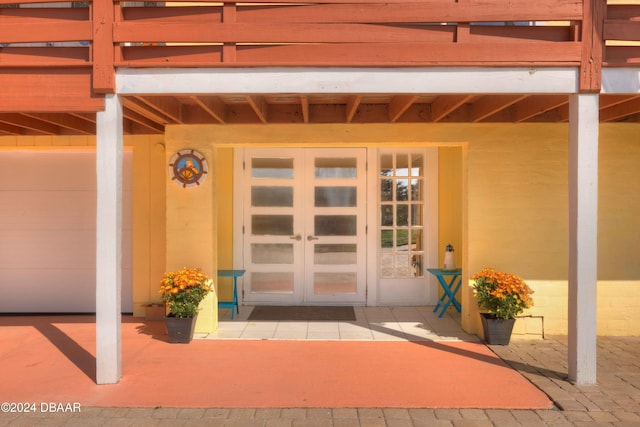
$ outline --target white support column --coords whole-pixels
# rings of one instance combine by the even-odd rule
[[[122,182],[123,118],[121,99],[116,95],[106,95],[105,100],[105,111],[97,113],[96,146],[97,190],[96,245],[97,243],[96,262],[96,380],[98,384],[114,384],[120,380],[122,371],[121,364],[121,245],[122,223]]]
[[[579,384],[596,384],[596,345],[597,235],[598,185],[598,143],[599,129],[598,94],[575,94],[570,96],[569,188],[569,257],[568,360],[569,380]]]

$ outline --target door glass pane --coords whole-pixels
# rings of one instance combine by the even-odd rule
[[[404,229],[400,230],[396,230],[396,238],[397,236],[396,245],[396,249],[399,251],[405,251],[409,250],[408,234],[408,230]]]
[[[393,199],[393,180],[389,179],[382,179],[380,183],[381,187],[380,188],[380,200],[383,201],[392,201]]]
[[[414,201],[421,201],[422,199],[422,180],[420,179],[412,179],[411,182],[411,200]]]
[[[393,174],[393,155],[389,154],[384,154],[380,156],[380,175],[383,176],[392,176]]]
[[[409,156],[406,154],[397,154],[396,157],[396,176],[409,176]]]
[[[409,273],[410,272],[409,265],[409,254],[396,254],[395,273],[395,277],[406,278],[411,277]]]
[[[252,215],[252,235],[293,235],[293,215]]]
[[[391,205],[382,205],[381,208],[381,225],[384,226],[393,226],[393,206]]]
[[[391,253],[384,253],[380,255],[380,274],[382,278],[390,278],[394,277],[394,255]]]
[[[357,178],[357,162],[356,158],[315,158],[315,178]]]
[[[251,259],[253,264],[292,264],[294,259],[293,244],[251,244]]]
[[[356,236],[357,217],[354,215],[316,215],[314,219],[314,234],[317,236]]]
[[[252,186],[251,191],[251,200],[252,206],[261,207],[293,207],[293,187],[271,186]]]
[[[327,294],[355,294],[357,289],[357,274],[354,272],[316,272],[314,275],[314,293],[318,295]]]
[[[423,230],[421,229],[414,229],[412,230],[411,231],[411,249],[414,251],[421,251],[424,249],[423,244]]]
[[[293,272],[253,272],[251,275],[251,291],[257,293],[268,293],[293,294]]]
[[[424,269],[423,271],[424,261],[424,256],[421,254],[417,254],[412,256],[412,272],[411,272],[413,277],[420,277],[424,275]]]
[[[253,178],[278,178],[289,179],[293,178],[293,158],[252,158],[252,169],[251,173]]]
[[[421,154],[412,154],[411,159],[411,176],[423,176],[424,174],[424,156]]]
[[[380,197],[379,202],[380,210],[380,275],[384,278],[394,277],[399,278],[424,277],[424,268],[422,264],[424,256],[424,217],[425,213],[424,202],[424,191],[425,157],[423,153],[409,153],[395,152],[381,154],[379,159],[380,163]]]
[[[409,184],[409,180],[407,179],[398,179],[396,182],[396,200],[399,201],[408,201],[409,199],[409,190],[408,186]]]
[[[393,230],[381,230],[381,249],[383,250],[387,249],[388,250],[392,250],[393,248]]]
[[[315,207],[356,207],[357,191],[356,187],[315,187]]]
[[[402,205],[397,205],[397,226],[407,226],[408,224],[408,205],[404,204]]]
[[[357,244],[316,244],[314,247],[314,264],[356,264],[357,260]]]
[[[412,204],[411,207],[411,225],[418,226],[424,225],[423,224],[423,205],[421,204]]]

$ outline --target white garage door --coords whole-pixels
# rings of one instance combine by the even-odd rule
[[[73,150],[51,150],[38,151],[0,150],[0,313],[82,313],[95,312],[96,260],[96,164],[95,151],[83,149]],[[132,207],[131,174],[132,152],[124,151],[123,184],[122,312],[132,312]]]

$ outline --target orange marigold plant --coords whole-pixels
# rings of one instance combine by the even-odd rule
[[[497,318],[504,319],[510,319],[523,312],[524,310],[533,306],[533,300],[531,296],[534,292],[521,278],[513,274],[497,271],[492,268],[485,268],[471,277],[474,282],[472,286],[480,309],[487,312]]]
[[[198,268],[185,268],[177,271],[166,272],[160,282],[160,288],[159,293],[169,308],[170,316],[181,318],[195,317],[198,311],[199,304],[212,289],[213,285],[213,281]]]

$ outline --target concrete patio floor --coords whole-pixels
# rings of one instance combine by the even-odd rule
[[[509,346],[488,346],[491,350],[546,394],[555,404],[546,409],[440,408],[377,408],[365,407],[343,408],[332,407],[320,408],[239,408],[221,407],[191,408],[161,407],[153,408],[131,407],[97,407],[83,406],[81,412],[54,413],[38,411],[30,413],[0,413],[0,426],[64,425],[69,426],[109,425],[128,426],[275,426],[362,426],[538,426],[542,425],[555,426],[640,426],[640,337],[598,337],[598,385],[578,386],[567,381],[567,350],[566,337],[547,337],[543,340],[513,340]],[[385,322],[391,331],[398,326],[405,335],[401,322],[395,322],[386,317]],[[389,333],[385,340],[392,341],[400,339],[397,333]],[[10,396],[3,395],[1,400],[10,402]],[[277,325],[273,332],[275,338],[278,329]],[[221,340],[237,339],[217,337]],[[453,341],[460,339],[450,336]],[[199,337],[211,339],[215,337]]]

